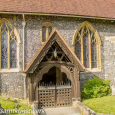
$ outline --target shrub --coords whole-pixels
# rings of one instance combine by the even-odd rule
[[[88,82],[87,80],[83,87],[81,93],[81,95],[82,99],[97,98],[105,96],[109,94],[111,90],[109,84],[110,84],[110,80],[107,80],[105,81],[99,78],[95,77],[93,79],[89,79]]]

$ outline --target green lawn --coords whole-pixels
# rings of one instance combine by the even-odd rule
[[[15,105],[16,103],[9,100],[5,100],[7,99],[4,97],[0,97],[0,101],[1,105],[4,109],[14,109],[15,107]],[[29,110],[30,108],[30,107],[27,102],[27,100],[23,100],[17,103],[19,104],[18,110]],[[30,113],[11,113],[8,115],[33,115]]]
[[[0,97],[0,101],[1,105],[4,109],[11,109],[15,108],[15,103],[11,101],[9,101],[2,97]]]
[[[115,115],[115,96],[104,96],[106,97],[96,98],[89,99],[82,101],[82,103],[96,112],[100,113],[111,114]]]

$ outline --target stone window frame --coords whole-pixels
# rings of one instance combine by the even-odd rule
[[[1,54],[0,57],[0,72],[19,72],[20,68],[19,61],[19,44],[21,43],[19,33],[17,29],[16,29],[12,23],[5,18],[4,18],[0,20],[0,25],[5,24],[8,32],[8,68],[1,68]],[[11,40],[10,39],[11,35],[10,34],[13,33],[14,33],[15,37],[16,35],[17,45],[17,68],[10,68],[10,46]],[[1,26],[0,28],[0,42],[1,40]],[[10,33],[9,28],[9,26],[12,30],[13,31]],[[0,43],[0,53],[1,51],[1,41]]]
[[[101,56],[101,40],[99,35],[97,31],[98,30],[95,30],[93,26],[87,21],[83,22],[77,30],[76,29],[72,39],[72,44],[74,52],[75,52],[75,40],[78,38],[76,38],[79,33],[79,32],[81,29],[81,28],[85,27],[85,26],[89,28],[92,33],[93,31],[96,40],[96,44],[97,56],[97,68],[91,68],[91,42],[89,39],[89,45],[90,43],[89,48],[89,68],[85,68],[89,71],[94,72],[100,72],[102,67]],[[83,55],[83,37],[79,38],[81,39],[81,62],[83,65],[84,60]],[[81,36],[83,36],[82,34]]]
[[[51,27],[52,27],[52,31],[54,27],[52,24],[53,23],[48,22],[44,22],[41,26],[40,31],[40,35],[41,39],[40,40],[41,44],[45,43],[42,41],[42,28],[45,27],[46,27],[46,40],[47,40],[49,36],[49,32],[48,28]]]

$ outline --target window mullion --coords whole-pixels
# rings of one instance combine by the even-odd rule
[[[99,48],[100,50],[99,45],[96,45],[97,49],[97,68],[100,68],[100,65],[98,64],[102,63],[98,61],[101,60],[99,58],[100,56],[99,55],[100,53]]]
[[[101,60],[101,45],[98,45],[98,55],[99,59],[97,63],[98,63],[98,67],[100,70],[102,65]]]
[[[46,41],[48,37],[49,35],[49,31],[47,26],[46,31]]]
[[[83,48],[83,36],[81,39],[81,61],[84,66],[84,61]]]
[[[88,34],[89,38],[88,36],[89,40],[89,68],[92,68],[91,61],[91,38],[89,30],[88,29]]]
[[[9,29],[8,29],[8,69],[10,69],[10,32],[9,32]],[[7,27],[8,28],[8,27]]]
[[[84,28],[83,26],[81,33],[81,61],[84,66],[84,58],[83,51],[84,53],[83,48],[83,34]]]

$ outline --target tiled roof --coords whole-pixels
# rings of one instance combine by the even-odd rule
[[[0,12],[8,12],[25,13],[33,13],[50,14],[67,15],[82,16],[91,17],[108,18],[115,18],[115,0],[0,0]]]
[[[23,72],[28,73],[31,71],[33,64],[35,67],[36,60],[39,60],[37,59],[42,57],[40,57],[40,53],[44,53],[42,52],[43,48],[48,49],[49,46],[48,45],[47,46],[48,42],[52,42],[50,41],[52,37],[55,33],[55,31],[57,35],[58,33],[59,38],[56,39],[60,40],[59,39],[61,40],[61,44],[65,45],[65,47],[68,51],[69,49],[69,52],[73,57],[75,60],[76,64],[80,65],[79,66],[80,71],[82,71],[86,70],[86,69],[79,59],[78,58],[70,47],[61,35],[58,31],[57,29],[53,29],[53,30],[49,37],[48,38],[39,50],[30,62],[27,66]],[[47,52],[44,52],[45,55]],[[37,65],[41,62],[40,60],[39,63]]]

